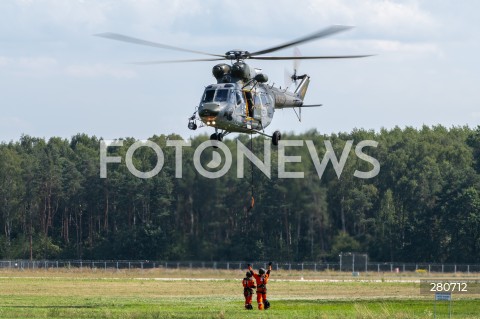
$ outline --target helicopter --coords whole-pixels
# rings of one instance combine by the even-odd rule
[[[209,136],[211,140],[222,141],[224,136],[233,132],[256,134],[257,133],[272,138],[272,144],[277,146],[282,134],[277,130],[271,135],[265,134],[265,128],[273,121],[275,109],[298,108],[301,115],[301,108],[322,106],[319,104],[304,104],[304,100],[310,81],[310,76],[306,74],[298,75],[294,66],[294,72],[289,78],[297,87],[292,91],[268,84],[268,76],[259,69],[252,67],[244,61],[249,60],[286,60],[325,59],[362,58],[372,55],[301,56],[297,54],[293,56],[264,56],[270,53],[325,37],[351,29],[351,26],[333,25],[297,39],[265,49],[252,52],[241,50],[230,50],[223,54],[217,54],[187,49],[145,40],[116,33],[101,33],[95,35],[104,38],[136,44],[209,56],[208,58],[180,60],[137,62],[133,64],[153,64],[227,60],[231,63],[222,63],[215,65],[212,69],[212,73],[217,82],[206,86],[198,106],[196,106],[193,115],[188,118],[188,128],[192,130],[205,126],[214,128],[216,132]],[[300,121],[301,117],[297,114]]]

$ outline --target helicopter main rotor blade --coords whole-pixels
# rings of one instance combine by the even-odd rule
[[[295,56],[258,56],[250,57],[250,59],[265,60],[290,60],[317,59],[333,59],[354,58],[358,58],[369,57],[373,55],[343,55],[341,56],[299,56],[301,57]]]
[[[196,59],[176,60],[166,60],[154,61],[136,62],[132,62],[129,64],[142,65],[149,65],[160,64],[175,63],[192,62],[211,61],[216,61],[225,60],[225,58],[206,58],[204,59]]]
[[[283,44],[263,50],[258,51],[256,52],[250,53],[250,57],[261,55],[269,53],[283,49],[289,47],[312,41],[316,39],[322,38],[337,33],[348,30],[354,27],[350,26],[334,25],[324,29],[320,30],[311,34]]]
[[[107,32],[107,33],[94,34],[96,36],[114,40],[130,43],[141,45],[149,46],[158,48],[174,50],[178,51],[187,52],[206,55],[220,57],[224,58],[226,56],[222,55],[214,54],[205,52],[187,49],[177,47],[163,44],[155,42],[144,40],[116,33]]]

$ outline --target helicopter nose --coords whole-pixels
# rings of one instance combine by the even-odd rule
[[[220,105],[216,103],[204,103],[202,107],[199,110],[199,115],[200,117],[213,116],[217,116],[220,110]]]

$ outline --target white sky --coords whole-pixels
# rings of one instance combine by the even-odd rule
[[[277,111],[273,122],[267,130],[302,132],[314,128],[323,133],[350,131],[355,128],[373,129],[441,124],[447,126],[468,124],[473,127],[480,124],[480,18],[480,1],[417,0],[393,1],[368,0],[254,1],[222,1],[76,0],[2,0],[0,7],[0,141],[18,140],[22,133],[42,137],[60,136],[68,138],[79,132],[109,139],[123,137],[147,138],[153,135],[177,133],[186,138],[211,131],[204,128],[195,132],[187,130],[187,118],[192,114],[205,86],[215,81],[210,72],[216,62],[143,66],[127,64],[136,61],[200,58],[204,56],[135,45],[94,37],[96,33],[115,32],[181,47],[221,54],[231,49],[258,50],[296,38],[333,24],[355,25],[356,29],[298,47],[303,55],[340,54],[378,54],[366,59],[302,61],[299,72],[311,75],[311,83],[305,102],[309,104],[323,103],[325,107],[303,110],[303,121],[299,124],[292,110]],[[251,61],[250,65],[263,69],[273,82],[283,86],[284,67],[291,68],[291,62],[282,61]],[[292,54],[292,48],[275,54]]]

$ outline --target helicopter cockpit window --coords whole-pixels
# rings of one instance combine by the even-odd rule
[[[228,97],[228,94],[229,90],[227,89],[218,89],[216,92],[215,98],[214,101],[219,102],[223,102],[227,101]]]
[[[215,90],[206,90],[203,98],[202,102],[212,102],[215,94]]]
[[[208,90],[208,88],[205,92],[202,102],[206,103],[214,101],[215,102],[226,102],[228,99],[229,94],[229,90],[228,89]]]

